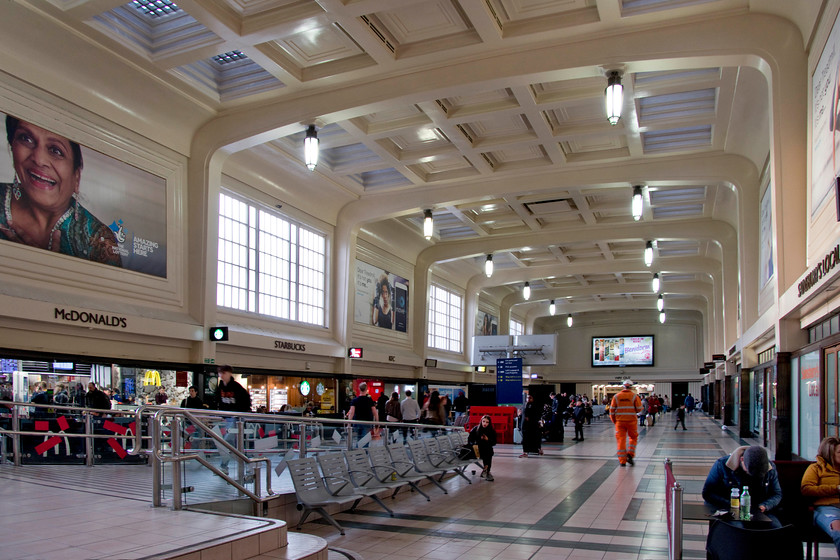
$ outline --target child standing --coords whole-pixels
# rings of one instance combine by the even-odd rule
[[[686,430],[685,421],[686,407],[683,403],[677,410],[677,414],[676,421],[674,428],[675,431],[677,429],[677,425],[682,424],[683,430]]]

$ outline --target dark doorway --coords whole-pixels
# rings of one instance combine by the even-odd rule
[[[496,406],[496,388],[494,384],[474,384],[469,386],[469,394],[470,406]]]
[[[688,382],[672,382],[672,394],[670,397],[670,401],[671,407],[675,409],[684,404],[686,396],[688,395]]]
[[[555,391],[555,385],[531,385],[527,386],[527,389],[534,398],[534,403],[538,406],[538,410],[542,410],[543,406],[547,404],[550,406],[551,402],[550,393]]]

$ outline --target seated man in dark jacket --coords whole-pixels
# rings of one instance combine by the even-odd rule
[[[780,504],[782,496],[777,473],[770,463],[765,449],[760,446],[744,446],[736,449],[731,455],[722,457],[715,462],[708,475],[701,493],[705,501],[720,510],[728,510],[730,506],[730,496],[732,488],[737,488],[742,492],[744,485],[749,488],[753,510],[763,513],[770,512]]]

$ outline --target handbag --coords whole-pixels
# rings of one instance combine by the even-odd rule
[[[477,445],[464,444],[460,447],[458,452],[458,456],[460,460],[470,460],[479,458],[478,449]]]
[[[653,417],[652,415],[648,415],[646,419],[646,425],[648,426],[652,426],[653,424]]]

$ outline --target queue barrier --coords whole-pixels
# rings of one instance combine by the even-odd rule
[[[468,431],[479,424],[482,416],[489,415],[493,426],[497,434],[497,443],[503,444],[514,443],[513,438],[513,433],[517,412],[517,408],[513,406],[471,406],[469,410],[469,419],[464,428]]]

